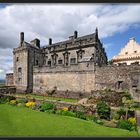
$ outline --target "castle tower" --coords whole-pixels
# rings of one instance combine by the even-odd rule
[[[29,43],[25,42],[24,39],[24,34],[22,31],[20,34],[20,42],[18,47],[13,49],[13,55],[14,77],[14,85],[16,86],[17,92],[25,92],[29,93],[32,92],[33,84],[33,66],[37,65],[41,65],[40,48],[40,41],[37,39],[34,40]]]

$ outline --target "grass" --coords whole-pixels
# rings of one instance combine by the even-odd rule
[[[67,98],[53,97],[48,96],[44,96],[32,94],[25,94],[27,95],[23,94],[10,94],[15,96],[18,97],[18,96],[22,97],[20,96],[25,97],[27,96],[30,97],[37,99],[42,99],[55,100],[63,101],[67,102],[71,102],[76,103],[78,100],[77,99]]]
[[[0,136],[128,136],[126,137],[134,136],[138,136],[137,132],[135,131],[131,131],[115,128],[111,128],[99,125],[93,122],[89,121],[87,121],[76,118],[71,117],[45,113],[46,112],[41,112],[34,110],[29,109],[25,107],[20,107],[14,106],[7,104],[0,104],[0,117],[1,115],[0,124]]]

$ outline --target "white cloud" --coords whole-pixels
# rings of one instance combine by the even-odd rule
[[[52,38],[54,42],[61,41],[67,38],[73,34],[74,30],[78,30],[79,36],[89,34],[94,32],[96,27],[100,28],[99,29],[99,37],[102,38],[111,36],[119,32],[123,32],[127,30],[133,26],[138,27],[140,23],[139,12],[140,14],[140,5],[133,4],[118,4],[120,5],[114,4],[56,4],[13,4],[15,5],[10,5],[4,8],[0,9],[0,19],[2,19],[0,23],[0,69],[5,71],[4,73],[8,72],[12,67],[12,49],[18,46],[19,40],[19,33],[23,31],[25,34],[25,40],[29,42],[30,41],[35,38],[40,38],[42,45],[48,44],[48,38]],[[3,77],[1,73],[0,78]]]

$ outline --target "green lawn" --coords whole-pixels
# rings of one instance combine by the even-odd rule
[[[69,98],[65,98],[53,97],[44,96],[32,94],[25,94],[27,95],[23,94],[11,94],[17,97],[19,96],[26,97],[26,96],[31,97],[37,99],[43,99],[54,100],[58,100],[67,102],[71,102],[75,103],[79,100],[75,99]]]
[[[72,117],[58,115],[45,113],[46,112],[41,112],[29,109],[25,107],[19,107],[6,104],[0,104],[0,136],[128,136],[126,137],[135,136],[139,135],[135,131],[131,132],[126,130],[114,128],[105,127],[94,123],[90,121],[87,121]]]

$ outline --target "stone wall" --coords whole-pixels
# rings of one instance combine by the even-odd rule
[[[46,91],[51,91],[55,89],[56,89],[56,91],[62,95],[63,95],[62,93],[70,92],[72,93],[70,97],[75,96],[73,97],[78,97],[80,93],[84,93],[86,94],[91,93],[91,89],[92,91],[95,87],[94,86],[95,76],[93,71],[84,72],[80,71],[74,72],[70,72],[66,71],[68,72],[61,72],[45,73],[41,72],[39,73],[34,73],[33,78],[33,84],[34,82],[33,88],[33,92],[44,93],[44,94],[48,92]]]
[[[4,86],[0,87],[0,94],[5,94],[12,93],[16,93],[16,87],[12,86]]]
[[[13,86],[14,84],[14,80],[13,73],[8,73],[6,74],[5,85],[8,86]]]
[[[128,90],[134,97],[134,94],[138,94],[135,92],[138,91],[140,87],[140,65],[121,65],[119,66],[113,65],[110,66],[96,67],[95,74],[95,90],[107,89],[108,88],[121,91]]]

